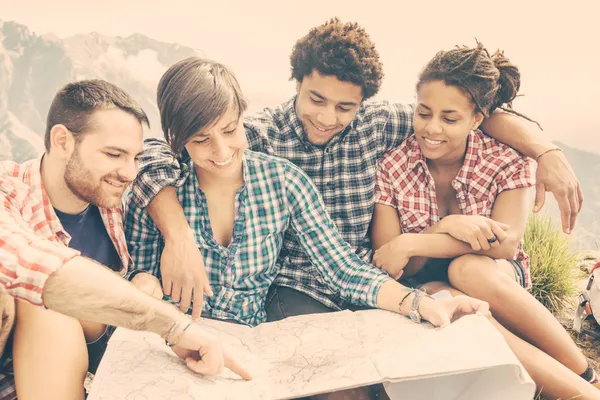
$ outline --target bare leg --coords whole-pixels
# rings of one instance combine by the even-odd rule
[[[518,337],[504,327],[493,318],[489,318],[491,322],[501,333],[509,346],[528,372],[544,396],[551,399],[570,399],[576,396],[578,400],[589,399],[600,399],[600,391],[553,358],[536,347]],[[442,282],[432,282],[425,285],[424,289],[430,294],[443,290],[449,290],[453,296],[464,294]]]
[[[16,308],[16,322],[13,349],[13,360],[15,379],[19,400],[37,399],[80,400],[84,398],[83,384],[88,368],[88,357],[86,345],[86,335],[89,340],[93,340],[104,331],[104,327],[97,324],[85,323],[89,332],[84,332],[79,321],[52,311],[43,309],[21,301],[17,301]]]
[[[493,315],[502,325],[550,355],[578,375],[583,373],[587,367],[587,361],[585,357],[563,327],[552,314],[528,292],[516,282],[512,265],[505,260],[494,260],[486,256],[468,255],[457,258],[449,266],[449,277],[451,285],[468,295],[488,302]]]

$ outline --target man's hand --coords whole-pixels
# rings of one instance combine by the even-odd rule
[[[422,298],[419,307],[419,312],[423,318],[432,324],[437,327],[444,327],[463,316],[477,313],[486,316],[490,316],[489,303],[466,296],[462,295],[448,299],[440,300],[435,300],[428,298]],[[409,299],[412,301],[412,297]]]
[[[446,233],[456,239],[469,244],[474,251],[487,250],[497,247],[506,239],[509,226],[503,223],[481,216],[475,216],[454,214],[446,217],[439,223],[438,233]],[[494,241],[490,243],[490,238]],[[493,240],[494,236],[497,240]]]
[[[561,151],[549,151],[539,157],[536,175],[536,188],[535,203],[533,211],[535,213],[539,212],[544,206],[546,192],[552,192],[558,204],[561,214],[562,228],[565,233],[570,234],[574,228],[577,216],[581,210],[583,203],[583,194],[578,181],[569,163],[564,155]]]
[[[202,313],[203,295],[211,296],[213,295],[208,278],[206,274],[205,267],[201,253],[196,244],[193,232],[190,230],[186,236],[175,240],[166,240],[164,249],[161,258],[161,271],[163,290],[165,294],[170,295],[173,302],[180,302],[180,310],[186,314],[193,298],[192,318],[198,319]]]
[[[404,245],[403,240],[403,235],[399,235],[375,251],[372,261],[373,265],[385,270],[393,278],[397,280],[402,276],[404,267],[406,266],[410,259],[410,257],[407,246]]]
[[[186,361],[188,368],[197,373],[205,375],[218,375],[223,372],[224,366],[241,377],[245,380],[251,380],[252,378],[248,371],[223,348],[219,339],[211,333],[207,332],[199,325],[192,322],[192,325],[183,333],[179,345],[172,348],[176,354]]]

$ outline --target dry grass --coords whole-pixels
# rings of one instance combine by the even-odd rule
[[[531,271],[533,286],[531,292],[539,301],[553,313],[561,312],[576,293],[575,282],[583,276],[577,267],[582,257],[580,253],[570,248],[569,243],[569,238],[562,234],[561,230],[557,223],[550,217],[539,214],[532,214],[529,218],[524,236],[524,250],[531,258]]]

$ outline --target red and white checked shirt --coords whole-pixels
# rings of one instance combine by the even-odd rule
[[[460,211],[464,215],[478,215],[490,218],[496,198],[502,191],[535,186],[535,181],[532,171],[532,164],[530,160],[506,145],[484,134],[480,130],[468,134],[467,149],[463,165],[452,183]],[[427,167],[426,160],[422,153],[414,134],[396,148],[386,153],[378,165],[375,199],[376,203],[388,205],[397,209],[403,233],[419,233],[440,221],[434,181]],[[524,253],[522,240],[514,259],[522,264],[525,274],[526,289],[531,287],[529,256]]]
[[[0,283],[13,297],[25,300],[35,305],[43,305],[42,294],[45,283],[49,276],[72,258],[81,253],[68,247],[71,237],[63,228],[52,206],[42,183],[40,167],[42,158],[39,158],[20,164],[9,161],[0,163]],[[129,266],[129,258],[123,227],[121,208],[109,209],[98,208],[108,233],[122,262],[120,273],[123,277]]]
[[[64,229],[53,208],[42,183],[41,174],[41,157],[21,164],[9,161],[0,163],[0,283],[11,296],[30,302],[35,305],[43,305],[42,294],[45,283],[51,274],[80,253],[68,247],[71,237]],[[109,209],[98,208],[108,233],[122,262],[119,274],[124,277],[130,264],[130,259],[125,238],[122,219],[122,212],[121,208]],[[0,400],[13,400],[17,398],[12,371],[12,359],[7,359],[4,365],[0,365]]]

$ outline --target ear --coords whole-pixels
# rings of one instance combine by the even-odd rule
[[[50,132],[50,151],[60,157],[65,159],[69,158],[74,149],[75,145],[75,140],[72,134],[63,124],[58,124],[53,126]]]
[[[298,81],[297,79],[296,84],[296,92],[299,93],[301,88],[301,81]]]
[[[471,129],[471,130],[475,130],[480,126],[484,119],[484,116],[482,112],[478,112],[475,116]]]

